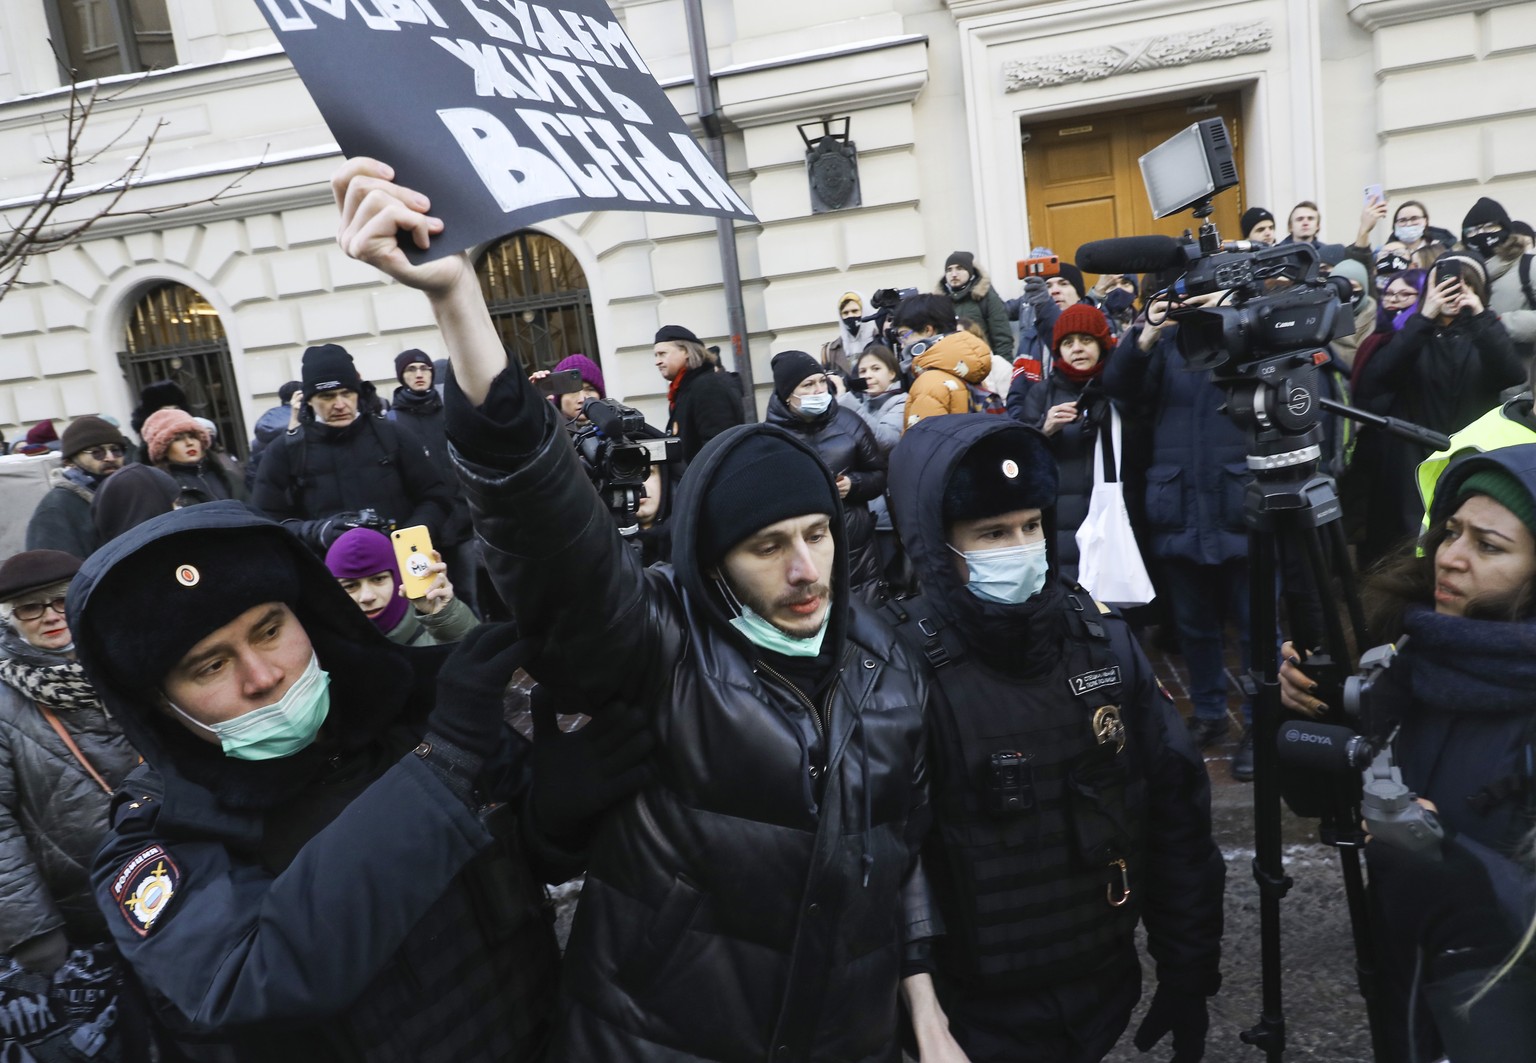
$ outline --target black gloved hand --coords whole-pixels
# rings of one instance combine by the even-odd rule
[[[656,745],[649,714],[639,707],[621,703],[611,704],[578,731],[561,732],[556,717],[558,708],[573,709],[549,685],[540,683],[530,695],[534,729],[532,797],[534,825],[549,838],[559,839],[577,834],[586,823],[641,787],[649,777],[648,760]]]
[[[1181,980],[1160,978],[1150,1007],[1134,1038],[1134,1044],[1139,1051],[1147,1052],[1171,1032],[1174,1054],[1170,1063],[1196,1063],[1203,1058],[1209,1021],[1207,996],[1192,985]]]
[[[1383,917],[1393,933],[1423,948],[1428,962],[1427,981],[1436,981],[1461,971],[1496,967],[1515,946],[1518,935],[1504,917],[1486,870],[1478,858],[1448,839],[1441,846],[1443,860],[1433,860],[1374,839],[1365,847],[1372,891],[1379,898]]]
[[[493,750],[503,725],[503,699],[516,668],[531,657],[531,643],[522,640],[514,623],[481,624],[461,641],[443,664],[438,676],[436,703],[427,721],[429,731],[469,753],[484,757]]]
[[[1032,306],[1038,308],[1043,306],[1051,301],[1046,279],[1042,277],[1033,275],[1025,278],[1023,295],[1026,301]]]

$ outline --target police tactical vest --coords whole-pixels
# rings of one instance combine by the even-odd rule
[[[982,666],[920,597],[887,603],[898,619],[897,633],[934,666],[929,706],[931,797],[936,820],[925,847],[926,867],[948,931],[935,945],[942,970],[964,982],[989,988],[1024,987],[1075,978],[1096,970],[1130,942],[1137,921],[1144,841],[1144,774],[1133,769],[1121,715],[1123,674],[1092,599],[1080,589],[1064,596],[1061,652],[1047,674],[1030,680],[1004,675]]]

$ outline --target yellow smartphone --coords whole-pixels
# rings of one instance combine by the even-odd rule
[[[419,525],[396,530],[390,534],[406,598],[416,600],[424,598],[436,576],[428,570],[433,561],[433,548],[428,527]]]

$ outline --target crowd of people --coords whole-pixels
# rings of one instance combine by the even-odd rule
[[[1263,638],[1250,637],[1246,499],[1250,442],[1209,373],[1190,369],[1178,317],[1225,294],[1178,295],[1179,272],[1089,278],[1059,252],[1009,300],[969,251],[950,254],[931,292],[837,296],[837,334],[818,350],[775,353],[764,423],[717,351],[681,324],[653,336],[668,418],[610,443],[675,441],[632,480],[591,457],[614,413],[600,364],[580,352],[533,373],[502,347],[465,256],[410,265],[399,242],[426,248],[441,225],[383,164],[358,158],[334,177],[342,251],[428,298],[447,359],[402,350],[387,401],[339,344],[315,343],[259,422],[242,468],[173,383],[146,387],[126,433],[102,415],[27,433],[63,459],[27,528],[26,549],[0,564],[0,995],[99,974],[98,1007],[22,1040],[39,1061],[90,1020],[108,1060],[619,1060],[1100,1061],[1121,1040],[1143,991],[1138,926],[1157,974],[1136,1047],[1170,1042],[1176,1063],[1200,1060],[1221,975],[1225,865],[1213,839],[1206,749],[1235,738],[1231,774],[1254,777],[1251,707],[1224,662],[1276,654],[1288,713],[1329,716],[1311,673],[1305,580]],[[1243,214],[1244,240],[1311,245],[1319,272],[1349,282],[1339,335],[1315,358],[1327,395],[1456,436],[1443,454],[1327,417],[1319,468],[1337,480],[1376,635],[1402,645],[1362,724],[1393,736],[1404,778],[1447,827],[1433,860],[1367,844],[1386,1007],[1401,1060],[1508,1059],[1536,1049],[1535,780],[1536,426],[1528,377],[1536,326],[1530,230],[1485,197],[1454,232],[1430,226],[1425,204],[1372,199],[1346,243],[1323,242],[1317,205]],[[1187,719],[1156,678],[1143,644],[1176,648],[1189,672]],[[552,928],[546,886],[585,876],[564,955]]]

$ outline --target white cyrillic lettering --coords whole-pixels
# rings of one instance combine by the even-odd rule
[[[734,191],[724,176],[719,173],[691,136],[683,133],[672,133],[672,141],[684,160],[713,196],[729,209],[734,209],[745,216],[752,217],[753,213]]]
[[[592,61],[601,65],[613,65],[604,50],[582,22],[580,14],[567,10],[561,10],[560,14],[570,28],[574,36],[589,53]]]
[[[586,16],[586,20],[598,42],[602,45],[616,66],[623,67],[627,66],[620,52],[628,56],[631,66],[643,73],[650,73],[649,69],[619,24],[611,21],[604,23],[590,16]]]
[[[260,0],[270,15],[277,32],[290,32],[315,28],[315,23],[299,4],[298,0],[292,0],[292,10],[281,10],[284,0]]]
[[[679,205],[686,205],[685,196],[692,196],[703,207],[713,209],[720,206],[695,179],[684,165],[667,156],[634,125],[627,125],[624,131],[639,153],[639,162],[651,178],[673,202]]]
[[[524,40],[530,48],[538,48],[539,44],[533,24],[532,16],[528,9],[528,4],[522,0],[496,0],[517,21]]]
[[[443,28],[447,28],[427,0],[372,0],[380,13],[398,23],[404,23],[424,25],[431,24]]]
[[[532,91],[539,100],[547,103],[557,99],[565,106],[573,108],[577,106],[575,102],[549,73],[537,55],[530,54],[525,57],[511,49],[501,48],[502,53],[516,74],[522,77]]]
[[[391,18],[367,7],[364,0],[352,0],[352,6],[370,29],[398,31],[400,26]],[[333,0],[326,0],[326,6],[335,6]],[[309,0],[314,3],[320,6],[317,0]]]
[[[488,112],[472,108],[441,109],[437,113],[464,152],[480,178],[504,212],[576,196],[576,186],[559,166],[537,150],[519,145],[503,123]]]
[[[636,181],[650,199],[658,203],[667,203],[667,198],[632,157],[624,142],[623,136],[613,124],[605,119],[592,119],[590,123],[594,131],[610,149],[623,167]]]
[[[562,75],[573,90],[579,95],[590,110],[601,114],[604,109],[601,103],[592,94],[582,82],[585,70],[576,64],[563,60],[545,57],[543,61],[544,66]]]
[[[587,51],[546,8],[534,4],[533,11],[539,25],[538,36],[543,49],[552,54],[566,56],[583,61],[591,61],[590,55]]]
[[[477,7],[474,0],[461,0],[462,5],[489,36],[520,45],[522,41],[507,22],[495,14]]]
[[[615,188],[605,177],[598,167],[581,167],[569,154],[555,137],[569,135],[563,122],[568,116],[529,109],[518,109],[516,113],[528,126],[550,155],[573,181],[583,195],[596,198],[612,198],[617,194]]]
[[[493,44],[435,36],[431,39],[475,71],[475,94],[482,96],[497,95],[508,98],[517,98],[531,101],[539,99],[531,90],[506,69],[501,60],[502,50]]]
[[[653,124],[652,120],[645,110],[631,99],[611,88],[599,70],[588,66],[583,72],[592,80],[607,99],[612,107],[624,120],[646,124]]]
[[[613,184],[621,196],[632,202],[643,203],[654,202],[638,184],[627,179],[618,172],[619,160],[609,151],[593,142],[591,138],[592,128],[584,118],[571,114],[562,116],[568,130],[582,148]]]

